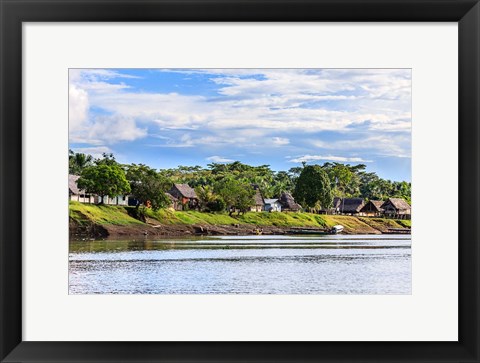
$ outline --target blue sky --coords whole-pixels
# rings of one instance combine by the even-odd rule
[[[365,163],[368,171],[375,171],[381,178],[411,181],[411,69],[70,69],[69,74],[69,130],[70,148],[77,152],[89,153],[97,157],[103,152],[112,152],[121,163],[143,163],[155,168],[169,168],[181,165],[206,165],[212,162],[240,161],[252,165],[268,164],[275,170],[287,170],[305,161],[309,164],[337,161],[352,164]]]

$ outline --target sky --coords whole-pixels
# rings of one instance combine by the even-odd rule
[[[69,69],[69,145],[72,150],[100,157],[103,152],[114,154],[120,163],[142,163],[157,169],[199,165],[237,161],[251,165],[270,165],[273,170],[287,170],[305,162],[309,165],[336,162],[354,165],[361,163],[367,165],[367,171],[375,172],[382,178],[398,181],[411,181],[411,69]]]

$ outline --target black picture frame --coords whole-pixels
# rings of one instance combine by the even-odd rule
[[[101,362],[105,361],[140,362],[241,362],[359,361],[467,362],[480,362],[479,311],[480,301],[479,242],[480,130],[479,126],[480,98],[480,6],[477,0],[301,0],[297,1],[275,0],[196,0],[123,0],[119,1],[63,0],[0,0],[1,23],[0,116],[0,252],[0,358],[2,362]],[[459,342],[42,342],[22,341],[22,22],[79,22],[180,21],[327,21],[438,22],[458,22],[459,60],[459,251]]]

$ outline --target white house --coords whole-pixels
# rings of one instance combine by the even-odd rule
[[[79,178],[79,176],[69,174],[68,185],[69,183],[69,199],[73,201],[76,201],[84,203],[95,203],[95,196],[91,194],[87,194],[84,190],[80,190],[77,185],[77,181]]]
[[[68,185],[69,183],[69,199],[72,201],[76,201],[84,203],[94,204],[98,204],[101,199],[98,195],[94,194],[88,194],[83,190],[79,189],[77,183],[79,176],[69,174]],[[111,205],[128,205],[128,196],[119,195],[114,197],[104,196],[103,200],[104,204]]]
[[[264,199],[264,210],[270,212],[281,212],[282,208],[282,206],[278,199]]]

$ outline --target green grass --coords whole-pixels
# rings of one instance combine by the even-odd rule
[[[389,228],[400,228],[411,227],[411,221],[409,220],[386,219],[384,218],[375,218],[359,217],[360,220],[373,227],[374,228],[381,230],[386,230]]]
[[[231,217],[225,213],[204,213],[196,211],[175,211],[162,209],[157,211],[154,211],[150,209],[145,209],[145,215],[156,220],[162,224],[200,224],[223,225],[227,225],[241,223],[236,219]]]
[[[234,214],[230,216],[226,213],[206,213],[195,211],[176,211],[163,209],[156,211],[149,209],[143,209],[145,215],[148,219],[147,223],[156,224],[192,225],[223,225],[246,224],[261,226],[296,227],[318,227],[323,228],[341,224],[348,232],[367,231],[372,229],[383,230],[390,228],[411,227],[411,220],[399,220],[331,215],[321,215],[309,213],[292,213],[276,212],[272,213],[262,212],[250,212],[240,215]],[[145,225],[141,221],[132,217],[135,213],[134,207],[116,206],[105,206],[84,204],[77,202],[70,202],[70,218],[80,224],[94,223],[101,225]]]
[[[397,220],[395,221],[403,227],[407,228],[411,228],[411,220]]]
[[[328,225],[320,215],[308,213],[287,213],[275,212],[271,213],[265,212],[248,212],[248,213],[238,216],[238,220],[244,223],[257,225],[287,227],[299,226],[320,227],[325,227]]]
[[[91,223],[95,223],[101,225],[111,224],[116,225],[121,225],[144,224],[144,223],[128,215],[127,209],[131,207],[117,206],[106,206],[86,204],[71,201],[69,205],[69,217],[80,224]]]
[[[363,221],[356,217],[351,216],[331,215],[325,215],[324,218],[329,226],[340,225],[344,226],[347,231],[358,231],[356,230],[366,231],[370,229],[371,227]]]
[[[307,213],[278,213],[256,212],[249,212],[240,215],[234,214],[230,216],[226,213],[206,213],[195,211],[182,211],[160,210],[155,212],[151,210],[145,211],[147,217],[155,219],[160,223],[165,224],[184,224],[217,225],[250,224],[260,226],[299,226],[326,227],[328,223],[319,215]]]

